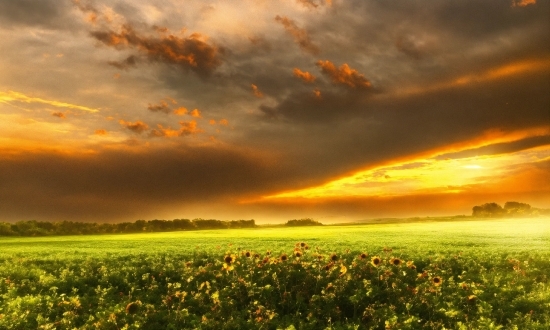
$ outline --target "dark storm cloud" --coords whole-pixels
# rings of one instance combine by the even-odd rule
[[[32,0],[0,0],[0,26],[11,28],[17,26],[39,26],[49,28],[59,28],[68,24],[68,19],[67,14],[70,7],[68,2],[53,0],[42,0],[38,1]]]
[[[249,150],[239,150],[216,147],[192,147],[181,146],[170,148],[153,148],[142,150],[105,150],[85,155],[69,155],[61,153],[39,153],[23,154],[13,157],[2,157],[0,161],[0,177],[1,221],[29,219],[46,220],[84,220],[107,221],[113,219],[134,220],[141,215],[160,210],[167,206],[184,207],[193,203],[238,198],[264,191],[268,188],[281,188],[293,175],[277,163],[275,158]]]
[[[224,50],[212,44],[209,44],[201,34],[195,33],[185,37],[182,37],[170,34],[158,36],[153,36],[142,34],[135,30],[133,26],[126,24],[121,27],[119,31],[107,30],[91,31],[92,36],[106,45],[118,49],[124,49],[128,48],[137,50],[151,61],[178,65],[186,70],[190,70],[202,77],[209,76],[216,68],[222,64],[221,57]]]
[[[521,139],[516,141],[504,143],[498,143],[472,149],[464,150],[459,152],[443,154],[437,157],[438,160],[449,159],[455,159],[487,155],[493,155],[516,152],[541,146],[550,145],[550,135],[542,135]]]

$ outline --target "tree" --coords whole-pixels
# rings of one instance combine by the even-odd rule
[[[480,206],[474,206],[472,215],[476,217],[498,217],[503,215],[506,213],[504,209],[499,204],[492,202],[494,203],[486,203]]]

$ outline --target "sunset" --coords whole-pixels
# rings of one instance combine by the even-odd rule
[[[473,203],[517,199],[550,208],[550,38],[547,2],[521,1],[403,3],[393,7],[381,2],[307,1],[243,1],[236,5],[221,1],[145,3],[83,0],[79,1],[1,2],[2,65],[0,82],[1,168],[2,221],[23,220],[127,221],[142,218],[253,218],[261,222],[280,222],[293,215],[353,220],[410,213],[468,214]],[[395,198],[390,207],[371,205],[343,211],[337,204],[374,196]],[[428,195],[441,201],[437,209],[401,206],[399,199],[417,196],[420,205]],[[300,211],[301,197],[307,205],[315,201],[318,207]]]
[[[544,0],[143,0],[0,0],[0,330],[7,329],[450,329],[547,329],[550,322],[550,49],[550,1]]]

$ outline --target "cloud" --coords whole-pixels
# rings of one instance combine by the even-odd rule
[[[356,89],[367,89],[371,88],[371,83],[365,76],[354,69],[351,69],[348,64],[344,63],[338,69],[334,64],[328,60],[324,61],[320,60],[315,63],[321,70],[325,74],[330,77],[335,84],[339,84],[347,86]]]
[[[200,118],[202,117],[201,112],[199,109],[196,109],[192,110],[189,114],[193,117]]]
[[[173,113],[179,116],[180,116],[184,115],[188,113],[188,109],[184,107],[179,107],[173,111]]]
[[[17,102],[32,103],[36,103],[49,105],[62,108],[66,108],[85,111],[90,112],[97,112],[100,110],[91,108],[84,106],[67,103],[60,101],[42,99],[42,98],[28,96],[22,93],[11,91],[6,92],[0,92],[0,102],[5,103]]]
[[[536,0],[512,0],[512,7],[524,7],[529,5],[533,5],[536,4]]]
[[[176,130],[169,127],[164,127],[160,124],[158,124],[156,129],[152,129],[149,135],[152,137],[178,137],[201,133],[204,131],[198,128],[196,121],[193,120],[188,122],[184,121],[179,122],[180,126],[181,126],[179,130]]]
[[[95,135],[103,136],[108,135],[108,132],[104,129],[96,129],[94,132]]]
[[[300,47],[303,50],[314,55],[319,54],[320,50],[310,39],[308,32],[304,29],[298,27],[296,23],[292,20],[284,16],[276,15],[275,20],[283,25],[285,29],[289,34],[293,36],[294,40]]]
[[[305,82],[307,83],[311,83],[315,81],[316,77],[311,74],[312,73],[301,71],[300,69],[296,68],[294,68],[293,71],[294,76],[299,78]]]
[[[263,98],[264,95],[263,94],[255,84],[251,84],[252,91],[255,96],[259,98]]]
[[[43,0],[39,1],[29,0],[20,0],[16,1],[6,0],[0,0],[0,25],[8,28],[12,28],[23,25],[28,26],[38,26],[55,29],[64,27],[66,25],[71,23],[67,16],[69,7],[66,2],[62,2],[55,0]]]
[[[296,0],[296,1],[306,7],[311,8],[316,8],[320,5],[315,2],[311,0]]]
[[[399,36],[396,41],[396,46],[399,51],[417,60],[421,59],[424,55],[421,44],[415,38],[411,36]]]
[[[53,112],[52,115],[53,116],[63,119],[67,118],[66,117],[66,115],[62,112]]]
[[[138,33],[130,24],[123,24],[119,31],[110,30],[106,31],[101,30],[90,32],[93,37],[108,46],[118,49],[135,49],[142,55],[146,57],[152,62],[158,62],[178,65],[186,70],[190,70],[202,77],[209,76],[218,67],[222,64],[221,57],[224,50],[212,44],[209,44],[206,37],[198,33],[194,33],[185,37],[180,37],[172,34],[157,36],[149,36]]]
[[[140,134],[147,130],[149,126],[145,123],[141,121],[132,122],[128,122],[123,120],[119,120],[119,122],[122,126],[135,133]]]
[[[171,112],[171,110],[169,106],[166,101],[164,101],[164,100],[159,103],[161,104],[149,104],[147,108],[149,111],[154,112],[160,112],[165,113],[167,114]]]
[[[126,70],[132,67],[136,67],[137,61],[137,57],[134,55],[129,55],[125,60],[119,61],[109,61],[108,64],[122,70]]]
[[[219,204],[274,187],[280,187],[289,177],[273,155],[256,150],[215,146],[194,147],[183,144],[172,147],[145,148],[108,148],[95,150],[93,154],[84,152],[78,153],[43,152],[21,153],[12,157],[1,157],[0,168],[0,198],[3,202],[0,221],[11,221],[27,219],[58,221],[66,220],[77,221],[133,221],[146,217],[162,217],[166,209],[179,212],[175,217],[189,217],[185,210],[196,204],[209,202]],[[226,213],[225,217],[233,216]]]

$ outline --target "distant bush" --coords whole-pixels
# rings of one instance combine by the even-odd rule
[[[322,226],[322,223],[321,223],[310,218],[303,218],[305,219],[300,219],[288,220],[285,226]]]
[[[505,203],[504,207],[503,207],[496,203],[486,203],[482,205],[478,206],[474,206],[472,210],[472,215],[475,217],[505,217],[503,216],[512,217],[537,216],[546,215],[550,215],[550,210],[546,209],[540,209],[531,207],[531,205],[525,203],[510,201]]]

